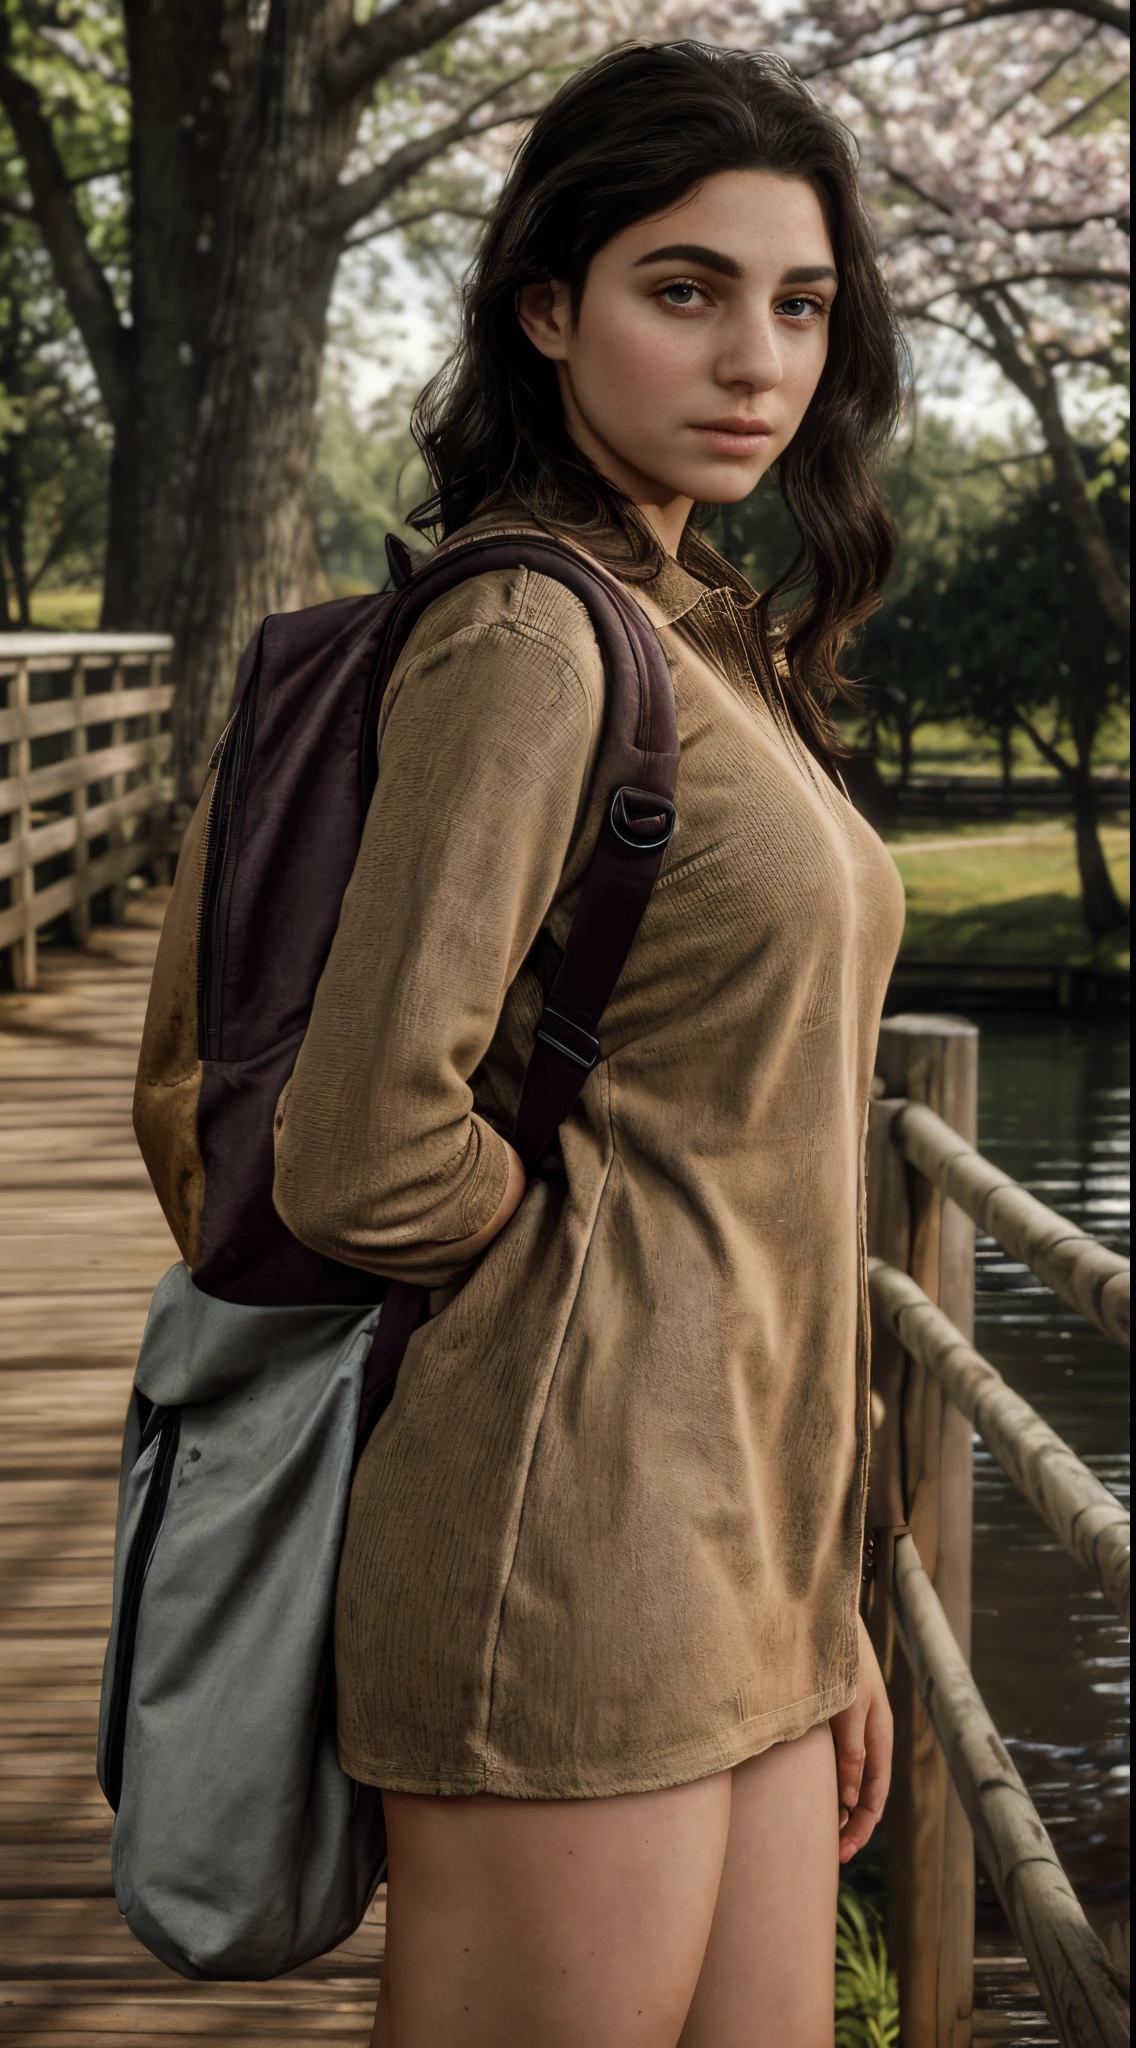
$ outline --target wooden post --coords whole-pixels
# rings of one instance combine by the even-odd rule
[[[34,867],[30,856],[20,864],[13,877],[13,901],[24,906],[24,927],[11,947],[13,979],[17,988],[30,990],[35,987],[37,975],[37,947],[34,917]],[[31,770],[31,737],[26,731],[15,741],[15,773],[19,786],[19,802],[15,817],[17,838],[29,846],[32,823],[29,778]],[[12,708],[27,712],[30,704],[30,681],[27,660],[20,660],[15,673],[10,701]]]
[[[974,1858],[972,1835],[936,1736],[901,1654],[892,1654],[889,1686],[896,1723],[896,1752],[888,1826],[891,1861],[892,1938],[900,1980],[902,2048],[969,2048],[973,2000]],[[926,1103],[972,1145],[977,1135],[977,1028],[963,1019],[902,1015],[883,1022],[876,1068],[885,1083],[885,1098],[873,1106],[875,1131],[870,1170],[882,1185],[870,1212],[870,1250],[912,1276],[969,1341],[974,1334],[974,1226],[958,1206],[888,1153],[894,1097]],[[892,1469],[877,1482],[902,1502],[920,1556],[964,1657],[969,1661],[972,1522],[972,1426],[914,1359],[897,1366],[894,1339],[881,1342],[878,1390],[889,1413],[883,1427]],[[897,1173],[902,1173],[907,1202],[900,1197]]]
[[[116,925],[123,923],[127,897],[125,881],[121,879],[113,883],[110,891],[111,921]],[[127,722],[125,717],[112,720],[111,746],[119,749],[126,741]],[[124,691],[126,686],[126,670],[121,655],[115,661],[112,673],[112,688],[117,692]],[[117,800],[126,794],[127,776],[124,770],[115,770],[111,778],[112,797]],[[109,836],[110,846],[116,850],[124,845],[126,836],[122,822],[112,825]]]
[[[173,879],[170,849],[169,806],[159,802],[157,794],[163,779],[163,767],[156,757],[158,752],[157,743],[161,735],[161,711],[151,711],[148,722],[148,731],[153,747],[154,758],[149,765],[149,779],[155,787],[154,801],[146,822],[148,835],[157,850],[152,863],[158,883],[168,885]],[[149,681],[152,688],[160,686],[164,678],[165,659],[161,654],[151,656],[149,667]]]
[[[83,778],[77,782],[72,793],[72,810],[76,823],[76,840],[73,859],[75,891],[71,916],[74,939],[80,946],[85,944],[90,930],[89,848],[86,819],[88,803],[88,788],[83,767]],[[75,722],[71,738],[72,759],[85,762],[88,737],[86,724],[83,719],[86,679],[85,665],[82,656],[75,658],[72,685],[72,695],[75,711]]]

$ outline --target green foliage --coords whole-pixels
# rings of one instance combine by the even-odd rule
[[[0,216],[0,624],[28,625],[36,588],[55,581],[99,582],[105,538],[105,508],[109,437],[87,366],[51,283],[46,258],[35,234],[24,222]]]
[[[720,507],[707,531],[707,538],[758,590],[765,589],[790,567],[799,549],[799,534],[773,479],[767,477],[750,496],[733,505]]]
[[[110,436],[87,359],[57,285],[39,233],[30,217],[26,170],[9,134],[0,153],[0,624],[27,624],[41,593],[55,583],[88,585],[102,580]],[[6,26],[10,59],[39,91],[93,255],[102,264],[121,305],[125,299],[126,217],[123,176],[130,142],[121,10],[109,0],[60,0],[44,17],[46,33],[33,25],[33,10],[9,10]]]
[[[862,664],[883,699],[923,704],[923,717],[961,715],[988,730],[1014,717],[1045,712],[1056,731],[1066,732],[1087,755],[1099,725],[1127,691],[1125,649],[1100,602],[1072,524],[1051,483],[1043,476],[1016,484],[996,513],[970,532],[949,569],[930,554],[866,632]],[[1103,480],[1098,501],[1118,558],[1127,551],[1127,462],[1097,462],[1090,451],[1085,458],[1089,470],[1110,470],[1112,482]]]
[[[836,2048],[894,2048],[899,2039],[898,1989],[895,1971],[890,1968],[881,1918],[873,1905],[847,1886],[841,1886],[838,1906],[836,1966]]]
[[[324,566],[337,593],[382,587],[388,575],[383,543],[386,533],[399,530],[416,546],[418,538],[402,529],[403,516],[426,492],[426,477],[408,426],[410,393],[397,391],[361,419],[352,408],[342,384],[333,373],[328,380],[321,412],[321,430],[313,497],[317,536]]]

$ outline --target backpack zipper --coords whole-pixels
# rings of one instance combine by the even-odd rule
[[[222,995],[236,839],[234,825],[241,805],[252,746],[258,675],[254,673],[238,708],[219,743],[216,775],[207,815],[205,855],[198,929],[197,979],[198,1009],[198,1053],[203,1060],[221,1058],[222,1026]]]

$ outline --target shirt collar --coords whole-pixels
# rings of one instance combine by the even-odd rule
[[[626,538],[617,529],[583,530],[566,525],[540,527],[522,505],[505,504],[477,515],[460,531],[463,538],[487,527],[555,532],[593,555],[635,593],[641,592],[650,599],[665,624],[676,624],[708,597],[719,601],[703,609],[712,612],[757,605],[758,594],[743,575],[730,564],[700,534],[688,528],[681,540],[677,557],[662,554],[656,566],[634,564]]]

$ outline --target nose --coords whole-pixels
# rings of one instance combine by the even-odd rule
[[[739,307],[722,334],[722,347],[715,367],[717,380],[721,385],[756,392],[767,392],[776,389],[782,381],[783,371],[779,334],[770,311],[760,306]]]

